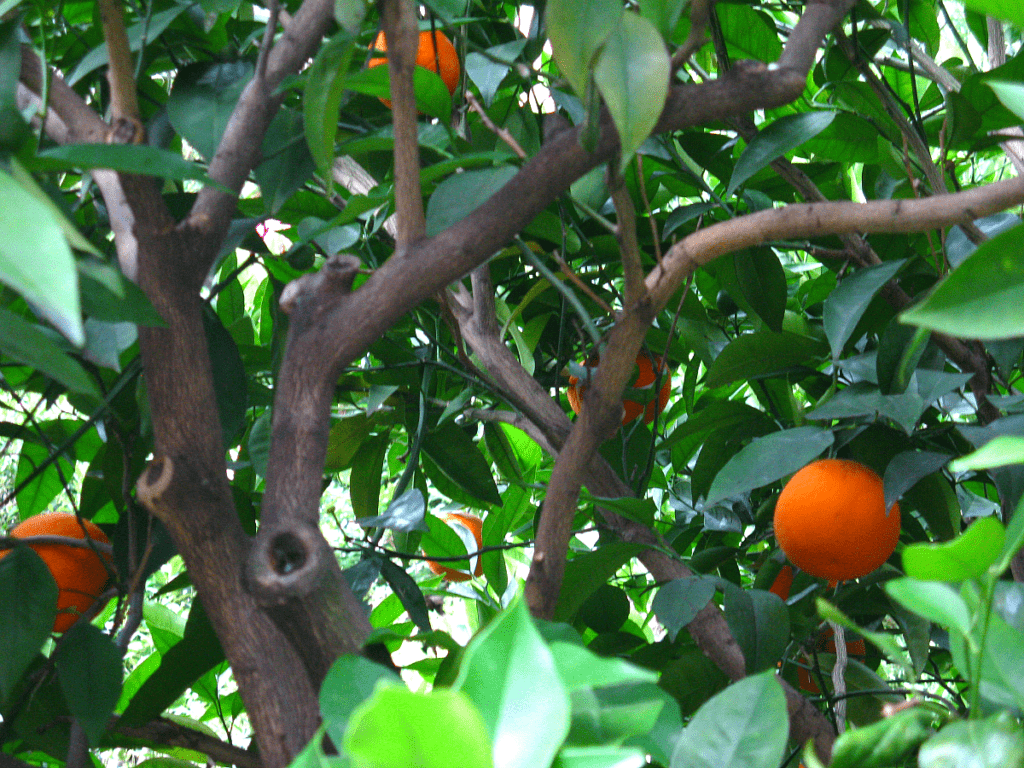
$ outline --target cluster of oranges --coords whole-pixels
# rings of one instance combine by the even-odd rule
[[[80,615],[90,609],[102,593],[108,580],[111,557],[105,554],[101,557],[92,549],[50,543],[36,544],[31,546],[48,567],[57,585],[59,592],[56,617],[53,627],[53,632],[65,632],[76,622]],[[42,513],[29,518],[13,528],[8,535],[13,538],[25,538],[37,536],[58,536],[85,540],[86,535],[95,542],[110,545],[109,540],[100,528],[91,522],[66,513]],[[2,550],[0,558],[6,556],[10,550]]]

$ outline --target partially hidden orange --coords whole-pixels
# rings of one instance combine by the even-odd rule
[[[80,615],[89,609],[101,595],[108,579],[108,570],[103,561],[111,562],[109,555],[104,554],[102,559],[91,549],[58,544],[30,544],[47,565],[59,589],[57,607],[58,611],[53,627],[53,632],[65,632],[76,622]],[[109,545],[109,540],[100,528],[88,520],[79,520],[75,515],[57,512],[39,514],[29,518],[13,528],[8,535],[15,538],[49,535],[85,540],[87,531],[90,540]],[[8,550],[0,553],[0,559],[7,554]]]
[[[894,551],[900,535],[900,508],[896,503],[886,512],[882,479],[871,469],[855,461],[840,459],[823,459],[810,463],[794,474],[779,496],[774,513],[774,527],[777,541],[791,563],[814,576],[825,579],[833,586],[839,582],[862,577],[882,565]]]
[[[450,40],[440,31],[420,31],[416,61],[416,65],[439,74],[451,95],[455,94],[461,74],[461,68],[457,52]],[[374,41],[373,49],[382,52],[388,51],[384,33],[382,30]],[[370,68],[386,64],[387,57],[376,57],[370,59],[366,65]],[[390,100],[380,99],[389,109],[392,105]]]
[[[624,411],[622,424],[626,425],[642,415],[645,424],[649,424],[654,420],[656,413],[662,413],[666,407],[671,389],[671,377],[664,362],[660,356],[654,356],[642,351],[635,357],[638,374],[629,386],[632,389],[651,389],[657,378],[655,366],[662,372],[661,383],[657,399],[642,403],[627,399],[622,400]],[[575,376],[570,376],[567,397],[572,410],[577,414],[581,413],[584,395],[588,387]],[[595,355],[586,364],[588,368],[595,369],[599,363],[599,357]]]
[[[480,577],[483,573],[482,566],[482,558],[478,555],[476,559],[476,567],[472,574],[467,571],[456,569],[434,561],[427,561],[428,567],[436,574],[443,575],[447,581],[456,582],[462,582],[470,580],[474,576]],[[444,515],[444,520],[450,524],[459,525],[469,530],[475,539],[478,551],[482,546],[482,520],[475,516],[463,513],[454,512]]]

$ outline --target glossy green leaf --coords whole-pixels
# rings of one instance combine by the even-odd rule
[[[480,632],[467,648],[453,689],[469,697],[481,713],[492,743],[495,768],[530,768],[551,763],[569,730],[569,700],[551,653],[535,627],[523,599],[518,600]]]
[[[623,13],[618,23],[605,41],[594,68],[594,78],[618,132],[621,146],[620,159],[620,172],[625,169],[633,154],[648,137],[661,116],[667,96],[670,72],[669,54],[657,29],[646,19],[634,13]],[[581,27],[577,25],[574,34],[579,35]]]
[[[755,439],[731,458],[715,477],[705,502],[706,508],[726,498],[766,485],[798,470],[817,457],[834,442],[832,431],[807,426],[773,433]]]
[[[437,118],[445,122],[450,120],[452,105],[452,96],[441,77],[434,72],[423,67],[415,67],[413,75],[415,102],[418,111]],[[380,65],[353,73],[346,80],[345,87],[350,90],[383,99],[390,98],[390,83],[389,70],[386,65]]]
[[[112,638],[87,622],[77,622],[64,636],[55,657],[55,665],[62,692],[69,709],[83,731],[90,745],[95,747],[106,730],[115,706],[120,696],[122,681],[122,653],[115,645]]]
[[[585,93],[594,60],[605,41],[613,31],[623,14],[622,5],[611,0],[556,0],[547,3],[545,21],[547,31],[551,41],[553,56],[562,74],[568,81],[578,95],[582,97]]]
[[[788,610],[782,600],[772,593],[759,590],[745,590],[728,583],[725,589],[724,613],[733,635],[742,649],[749,673],[775,669],[790,640],[790,626]]]
[[[637,748],[610,746],[566,746],[559,753],[551,768],[642,768],[648,764],[647,757],[643,750]]]
[[[1024,299],[1024,225],[1020,225],[983,244],[932,291],[924,301],[901,314],[901,321],[961,337],[987,339],[1003,339],[1024,335],[1024,322],[1019,311]]]
[[[550,650],[558,671],[559,676],[567,692],[571,693],[579,689],[621,685],[631,683],[656,682],[658,675],[654,672],[635,665],[623,659],[613,658],[603,658],[581,646],[564,642],[551,643]]]
[[[389,560],[384,559],[381,564],[381,575],[401,602],[410,618],[421,631],[429,633],[432,629],[424,596],[420,588],[404,569]]]
[[[328,471],[339,471],[349,467],[373,429],[371,420],[362,414],[356,414],[336,421],[331,426],[328,438],[328,445],[325,466]]]
[[[739,768],[743,766],[767,766],[781,764],[789,731],[785,696],[774,671],[747,677],[733,684],[701,706],[681,734],[670,763],[670,768]]]
[[[212,183],[200,166],[185,159],[178,153],[156,147],[143,145],[107,144],[76,144],[52,148],[39,153],[33,167],[38,171],[107,169],[130,174],[158,176],[165,179],[198,181],[205,184]]]
[[[426,227],[428,236],[434,236],[462,220],[514,176],[517,169],[507,166],[499,166],[494,168],[465,172],[451,176],[439,184],[428,201],[426,211]]]
[[[467,493],[483,502],[491,504],[500,504],[501,500],[489,465],[477,446],[462,428],[451,422],[447,422],[424,434],[421,449],[438,467],[448,478]]]
[[[953,629],[965,636],[970,630],[970,615],[966,604],[955,589],[944,583],[932,581],[921,581],[909,578],[898,578],[886,582],[884,586],[886,593],[892,598],[910,610],[948,629]]]
[[[691,576],[670,581],[659,588],[652,603],[652,608],[659,621],[665,628],[670,639],[674,641],[679,631],[692,621],[714,596],[716,589],[715,579],[699,576]]]
[[[884,497],[884,503],[885,509],[891,509],[892,505],[902,497],[904,493],[914,486],[923,478],[939,470],[949,461],[949,455],[925,451],[904,451],[893,457],[887,466],[883,477]]]
[[[1024,85],[1017,83],[994,81],[989,80],[987,83],[993,90],[1002,103],[1024,121]]]
[[[356,518],[374,518],[378,515],[383,465],[389,442],[388,436],[380,435],[369,438],[362,443],[353,461],[350,476],[350,494],[353,512]]]
[[[159,37],[174,20],[186,10],[185,6],[175,5],[167,10],[149,15],[144,19],[130,25],[126,31],[130,48],[134,52],[140,50],[145,40],[151,42]],[[109,60],[107,44],[101,42],[80,60],[73,72],[67,78],[68,85],[73,85],[86,75],[98,68],[107,64]]]
[[[894,277],[905,262],[901,260],[886,263],[860,270],[846,277],[824,302],[823,324],[825,332],[831,346],[834,360],[841,356],[843,349],[851,337],[856,326],[874,297],[884,284]]]
[[[56,614],[58,588],[44,561],[28,546],[19,546],[4,551],[0,559],[0,614],[6,618],[0,625],[0,644],[5,649],[0,655],[0,704],[6,703],[25,670],[40,651],[45,641],[49,638]]]
[[[804,365],[815,366],[819,357],[826,352],[823,344],[817,340],[805,336],[787,332],[758,331],[740,336],[729,343],[709,367],[706,385],[711,388],[723,386],[739,380],[752,379],[781,374],[793,368]]]
[[[511,68],[509,64],[503,63],[514,61],[520,56],[527,42],[524,38],[489,47],[485,54],[473,51],[466,56],[465,68],[468,78],[478,87],[484,105],[489,107],[493,103],[499,87]]]
[[[956,540],[938,544],[915,543],[907,546],[902,555],[904,568],[908,576],[918,579],[938,581],[961,581],[982,576],[1002,553],[1005,539],[1005,531],[1001,523],[993,516],[976,519]]]
[[[464,693],[451,690],[435,690],[430,693],[415,693],[399,686],[385,686],[377,689],[372,696],[352,713],[344,740],[344,751],[351,759],[353,768],[449,768],[456,765],[462,768],[490,768],[502,765],[491,760],[491,744],[485,722],[477,708]]]
[[[343,655],[332,664],[321,686],[319,695],[320,707],[327,733],[336,745],[343,744],[349,718],[357,707],[369,698],[380,685],[403,685],[400,677],[394,672],[361,656]]]
[[[357,518],[356,522],[365,527],[379,527],[397,531],[425,531],[429,530],[425,522],[425,503],[422,492],[417,488],[411,488],[398,498],[391,501],[384,513],[376,517]]]
[[[35,305],[43,315],[75,345],[81,345],[85,339],[78,292],[78,276],[73,257],[60,224],[53,216],[48,205],[29,192],[8,173],[0,168],[0,225],[6,236],[0,240],[0,281],[9,286]],[[8,331],[0,332],[0,338],[8,337]]]
[[[904,710],[869,726],[845,732],[835,743],[830,768],[879,768],[883,766],[902,765],[931,733],[929,726],[935,716],[931,711],[922,707],[917,707]]]
[[[303,100],[303,122],[307,144],[321,174],[326,178],[330,178],[330,167],[334,157],[334,149],[340,104],[345,90],[345,84],[356,41],[352,34],[343,30],[320,47],[308,71]],[[353,0],[357,4],[365,6],[362,0]]]
[[[768,14],[757,12],[754,8],[747,5],[731,4],[723,4],[716,12],[729,55],[735,60],[748,59],[769,63],[775,62],[781,54],[782,48],[776,29]]]
[[[230,119],[238,99],[254,72],[253,64],[244,60],[214,64],[192,64],[179,70],[166,105],[169,119],[173,128],[208,161],[212,158]]]
[[[782,333],[787,296],[787,282],[785,272],[776,254],[769,248],[753,248],[736,253],[733,259],[737,281],[747,302],[770,329],[777,333]]]
[[[0,309],[0,350],[5,355],[38,370],[62,384],[71,391],[100,399],[101,395],[93,379],[89,377],[81,365],[45,333],[43,329],[4,309]]]
[[[969,766],[973,768],[1001,768],[1024,765],[1024,732],[1017,721],[1006,711],[984,719],[960,720],[945,725],[939,732],[922,744],[917,756],[918,768],[945,768],[949,766]]]
[[[833,111],[817,111],[783,116],[759,131],[743,152],[737,162],[727,188],[726,195],[732,195],[738,187],[777,158],[781,157],[819,134],[831,124],[837,113]]]
[[[638,554],[642,548],[636,544],[624,542],[614,542],[604,545],[593,551],[578,554],[566,563],[566,568],[554,615],[555,621],[572,621],[582,603],[613,575],[626,562]]]

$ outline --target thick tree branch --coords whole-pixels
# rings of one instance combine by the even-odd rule
[[[110,85],[111,107],[111,115],[115,123],[125,120],[135,123],[141,135],[141,126],[131,52],[124,21],[120,0],[99,0],[100,17],[108,54],[108,81]]]

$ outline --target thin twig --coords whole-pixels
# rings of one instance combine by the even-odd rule
[[[511,134],[505,129],[499,127],[492,121],[475,96],[472,92],[467,90],[465,96],[471,110],[477,112],[485,126],[506,143],[519,158],[524,160],[528,157],[526,153]]]

